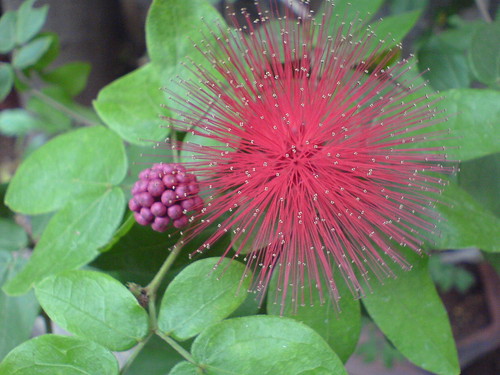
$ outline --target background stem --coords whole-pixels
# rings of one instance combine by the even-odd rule
[[[160,337],[176,350],[181,356],[189,362],[195,365],[197,365],[197,364],[189,352],[185,349],[173,339],[169,336],[165,335],[164,334],[160,332],[156,332],[159,337]]]
[[[124,365],[120,371],[121,375],[127,374],[126,373],[138,355],[146,345],[151,337],[153,337],[151,333],[149,336],[138,344],[135,349],[127,360]]]
[[[91,120],[80,114],[59,101],[54,99],[48,95],[37,89],[33,87],[32,83],[29,78],[24,75],[22,71],[16,70],[16,76],[21,82],[29,87],[29,93],[38,98],[55,109],[65,114],[77,122],[88,126],[103,125],[99,123]]]

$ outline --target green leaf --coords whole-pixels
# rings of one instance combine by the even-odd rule
[[[48,5],[45,5],[39,8],[32,8],[36,0],[26,0],[20,7],[17,13],[16,36],[17,44],[21,45],[32,39],[41,29],[46,19],[48,11]]]
[[[91,265],[114,275],[113,276],[124,282],[134,282],[141,285],[147,285],[155,275],[169,253],[167,250],[176,244],[180,237],[179,231],[172,227],[166,232],[160,233],[153,231],[150,227],[142,226],[136,223],[130,230],[109,247],[105,247],[99,250],[104,252]],[[217,231],[219,222],[215,221],[199,235],[188,243],[184,244],[183,251],[176,259],[170,271],[165,278],[165,283],[169,282],[191,262],[189,255],[204,245],[208,239]],[[224,235],[216,242],[211,244],[211,250],[196,257],[204,258],[210,256],[220,256],[230,245],[229,235]]]
[[[21,136],[26,134],[31,131],[43,128],[43,125],[40,120],[35,117],[29,112],[23,109],[7,109],[0,112],[0,133],[9,136]]]
[[[373,38],[372,46],[370,52],[380,45],[381,47],[379,51],[390,49],[399,44],[410,31],[416,23],[420,17],[421,10],[417,10],[413,11],[391,16],[389,16],[372,23],[367,27],[375,32],[376,38]],[[362,34],[366,32],[365,30],[361,30]]]
[[[344,22],[349,22],[358,18],[364,19],[371,18],[379,9],[383,5],[384,0],[358,0],[354,1],[350,0],[338,0],[334,2],[334,8],[333,15],[339,15]],[[323,2],[321,8],[317,13],[322,14],[326,9],[324,8],[331,6],[331,3],[327,2]]]
[[[331,14],[332,20],[325,22],[323,28],[326,27],[329,35],[337,35],[342,24],[343,23],[350,24],[352,21],[354,30],[359,30],[366,26],[385,1],[381,0],[359,0],[355,1],[349,0],[338,0],[333,2],[327,1],[322,1],[320,7],[316,13],[316,22],[323,23],[323,14]],[[342,31],[344,35],[347,33],[346,28]]]
[[[364,306],[377,325],[398,350],[412,362],[426,370],[439,375],[446,375],[459,374],[460,370],[454,341],[447,314],[428,272],[427,257],[422,257],[410,251],[399,248],[409,263],[413,265],[413,269],[408,272],[396,270],[397,278],[385,280],[383,284],[376,281],[371,284],[372,292],[362,299]]]
[[[138,303],[135,297],[119,282],[108,275],[99,272],[70,270],[45,278],[35,286],[35,292],[39,302],[50,318],[64,329],[74,334],[94,341],[111,350],[120,351],[129,349],[145,338],[149,330],[148,314]]]
[[[91,193],[99,195],[108,190],[111,185],[120,183],[125,176],[127,165],[123,143],[113,132],[103,127],[96,126],[73,131],[57,137],[53,139],[30,155],[18,169],[9,186],[6,197],[6,203],[12,210],[28,214],[37,214],[49,212],[61,208],[69,201],[77,201],[80,195]]]
[[[496,153],[485,157],[460,163],[460,172],[458,175],[458,182],[461,187],[486,208],[492,211],[496,216],[500,216],[500,199],[498,199],[498,193],[500,190],[500,153]]]
[[[358,341],[361,329],[361,317],[359,300],[355,300],[342,278],[337,278],[336,285],[342,298],[338,302],[338,307],[335,307],[329,297],[327,284],[322,279],[322,290],[327,300],[322,302],[317,288],[310,285],[309,277],[305,274],[304,281],[303,295],[299,298],[305,302],[295,308],[291,293],[287,293],[287,298],[282,307],[281,297],[277,291],[277,276],[273,277],[267,297],[267,314],[280,315],[280,314],[299,321],[307,325],[320,334],[323,338],[337,354],[341,360],[345,363],[355,349]]]
[[[49,72],[42,75],[43,79],[48,82],[55,84],[64,89],[66,93],[72,97],[78,95],[86,86],[91,67],[89,63],[79,62],[72,62],[61,66]]]
[[[183,357],[168,344],[157,336],[155,334],[148,342],[135,359],[130,367],[124,375],[166,374],[170,370],[179,362],[183,360]]]
[[[1,16],[0,21],[0,53],[7,53],[11,51],[15,46],[16,21],[17,13],[13,11],[7,11]]]
[[[250,276],[242,279],[246,267],[241,263],[224,258],[207,258],[191,264],[175,277],[168,287],[162,300],[158,320],[158,327],[165,335],[170,335],[179,340],[185,340],[196,335],[209,325],[219,321],[230,315],[245,300],[250,282]]]
[[[427,7],[429,0],[389,0],[391,14],[399,14],[410,11],[417,10],[422,10]]]
[[[127,157],[129,161],[129,170],[126,178],[123,182],[123,185],[131,188],[138,178],[138,174],[144,169],[155,163],[162,162],[168,162],[173,160],[171,148],[167,145],[165,143],[159,142],[159,144],[149,144],[145,146],[141,146],[130,144],[127,145],[126,149]]]
[[[483,83],[499,88],[500,88],[500,45],[499,41],[500,29],[500,20],[496,20],[496,22],[487,24],[480,28],[474,33],[468,53],[468,56],[471,69],[478,80]]]
[[[115,187],[102,193],[83,196],[71,201],[62,209],[55,214],[51,219],[26,267],[12,280],[3,289],[10,294],[23,294],[35,283],[50,275],[63,271],[80,267],[86,264],[96,257],[99,253],[98,249],[108,242],[121,221],[125,205],[123,193],[119,188]]]
[[[183,362],[178,363],[169,373],[168,375],[198,375],[199,373],[198,368],[197,366],[186,361],[181,361]]]
[[[14,52],[12,62],[13,66],[18,69],[24,69],[33,65],[40,59],[49,48],[52,42],[52,38],[49,36],[45,36],[36,39],[25,45],[20,48]]]
[[[127,235],[136,222],[134,216],[132,212],[128,212],[128,213],[119,227],[114,234],[112,239],[106,244],[106,246],[100,249],[100,252],[106,252],[114,247],[123,237]]]
[[[24,343],[13,350],[8,355],[0,365],[0,375],[104,375],[119,375],[119,370],[117,360],[110,352],[98,344],[91,341],[75,337],[52,335],[44,335],[35,338]]]
[[[28,242],[28,238],[26,232],[21,226],[17,225],[14,221],[10,219],[0,218],[0,250],[13,251],[19,250],[27,246]]]
[[[38,117],[40,121],[41,130],[49,134],[52,134],[70,130],[72,123],[72,119],[67,114],[53,108],[53,106],[46,101],[32,95],[28,100],[26,107],[27,109]],[[46,87],[41,90],[43,94],[49,97],[49,100],[53,100],[64,105],[64,106],[69,107],[68,101],[71,100],[61,88],[54,86]]]
[[[230,150],[225,144],[217,140],[210,137],[194,134],[191,132],[187,132],[183,140],[183,145],[187,145],[190,144],[190,147],[202,148],[203,147],[211,147],[216,148],[222,151]],[[196,162],[196,156],[200,156],[200,153],[195,151],[191,151],[183,147],[180,153],[180,161],[184,163],[189,163]]]
[[[182,105],[171,99],[171,92],[184,99],[188,94],[187,89],[177,83],[181,81],[199,81],[192,71],[184,66],[184,62],[191,66],[191,62],[218,76],[217,72],[213,67],[211,61],[198,50],[196,44],[200,42],[207,37],[214,38],[210,33],[219,34],[219,28],[226,28],[225,23],[220,14],[205,0],[194,0],[187,2],[183,0],[155,0],[151,7],[146,22],[146,41],[151,62],[159,72],[161,86],[168,88],[169,92],[164,95],[164,101],[171,110],[170,116],[176,117],[178,110],[184,109]]]
[[[107,251],[101,254],[91,265],[114,275],[113,276],[124,282],[132,282],[142,285],[148,284],[155,275],[168,254],[168,249],[175,245],[179,238],[179,231],[172,227],[166,233],[158,233],[147,227],[136,224],[110,248],[107,246],[100,251]],[[217,220],[202,233],[184,246],[183,250],[174,263],[170,272],[166,275],[164,284],[169,282],[191,262],[189,255],[199,249],[217,229]],[[226,235],[211,245],[211,250],[198,257],[219,256],[229,247],[230,237]]]
[[[438,34],[440,40],[450,46],[465,53],[470,46],[472,38],[476,31],[477,30],[482,27],[485,23],[484,21],[480,20],[475,21],[465,20],[461,18],[457,15],[453,15],[448,18],[448,22],[452,27]]]
[[[47,226],[49,222],[53,215],[53,213],[47,213],[49,214],[44,214],[32,216],[30,217],[31,227],[31,236],[37,243]]]
[[[104,251],[95,261],[92,266],[108,272],[119,273],[123,276],[122,281],[131,281],[143,285],[149,283],[156,273],[168,254],[167,249],[175,244],[179,235],[173,235],[174,231],[172,230],[166,233],[159,233],[151,230],[151,228],[136,224],[110,248],[101,249]],[[188,253],[179,255],[186,262]]]
[[[402,100],[404,103],[409,103],[413,100],[419,99],[426,95],[426,94],[430,97],[436,94],[436,91],[429,85],[427,80],[425,79],[425,75],[421,74],[417,67],[417,60],[415,56],[412,56],[407,59],[407,66],[411,68],[403,75],[405,76],[398,80],[404,85],[406,85],[410,82],[410,87],[419,87],[421,88],[413,92],[408,92]]]
[[[33,291],[23,296],[14,297],[8,296],[0,289],[0,361],[9,351],[29,338],[32,332],[35,320],[38,314],[39,306]],[[15,258],[9,253],[5,251],[0,251],[0,287],[8,280],[12,278],[27,261],[19,256]]]
[[[438,35],[430,38],[419,50],[418,54],[420,71],[424,71],[428,68],[431,70],[425,74],[425,78],[429,80],[433,88],[437,90],[444,90],[456,88],[467,88],[470,84],[470,76],[466,57],[463,51],[448,44]]]
[[[202,63],[207,59],[198,52],[193,44],[198,42],[205,38],[204,32],[207,33],[207,25],[224,25],[224,21],[218,12],[206,0],[192,0],[188,2],[183,0],[155,0],[151,6],[149,12],[146,22],[146,41],[149,55],[153,63],[163,68],[176,66],[182,61],[186,61],[186,55],[195,59],[197,63]]]
[[[477,247],[485,251],[500,252],[500,219],[488,210],[485,209],[466,192],[451,182],[444,190],[441,198],[443,202],[437,205],[437,211],[441,215],[442,219],[438,227],[440,232],[436,242],[435,247],[439,249],[454,249],[470,247]]]
[[[453,89],[442,93],[445,98],[436,104],[437,111],[444,110],[448,120],[432,127],[433,131],[449,131],[450,135],[436,142],[419,143],[417,147],[429,147],[445,146],[449,160],[459,160],[464,161],[495,153],[500,151],[500,129],[498,125],[500,121],[500,92],[486,89]]]
[[[0,63],[0,102],[4,100],[8,95],[11,91],[14,83],[14,73],[12,67],[8,64]]]
[[[169,130],[161,127],[168,124],[161,120],[160,116],[169,113],[160,106],[165,103],[164,95],[160,89],[162,85],[159,73],[154,66],[148,64],[114,81],[99,92],[97,99],[94,103],[94,107],[101,118],[109,127],[115,131],[125,140],[131,143],[141,145],[152,144],[147,141],[162,141],[169,134]]]
[[[307,326],[291,319],[261,315],[248,317],[229,319],[213,325],[205,329],[195,340],[192,347],[192,355],[196,362],[203,366],[207,374],[220,374],[231,373],[241,375],[274,375],[278,374],[297,375],[336,375],[347,374],[340,360],[318,333]]]
[[[233,318],[234,317],[240,317],[245,316],[254,315],[258,314],[261,309],[259,298],[253,293],[248,293],[247,296],[243,302],[229,317]]]
[[[54,105],[47,103],[48,99],[39,100],[43,104],[43,108],[39,112],[43,111],[40,116],[57,121],[56,113],[61,120],[61,125],[57,124],[56,131],[69,130],[64,128],[63,119],[66,118],[70,127],[72,121],[88,126],[100,125],[104,125],[92,108],[79,104],[73,100],[65,90],[58,86],[54,85],[43,88],[41,91],[52,99],[58,102],[59,105],[66,107],[66,111],[58,110],[54,111]],[[72,114],[71,118],[64,112],[71,110]],[[50,110],[54,115],[50,117]],[[39,98],[31,98],[35,100]]]
[[[38,71],[41,71],[56,59],[59,55],[61,49],[59,35],[53,32],[43,32],[38,35],[41,36],[51,36],[51,43],[48,49],[37,62],[36,62],[32,68]]]

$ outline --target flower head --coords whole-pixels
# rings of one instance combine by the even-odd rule
[[[430,127],[437,122],[434,109],[405,76],[411,66],[405,60],[388,67],[393,54],[384,54],[373,32],[358,25],[340,23],[329,11],[316,21],[311,13],[297,19],[289,15],[271,21],[268,13],[262,12],[256,22],[250,19],[236,31],[220,29],[198,47],[215,68],[216,74],[194,64],[192,70],[199,80],[179,83],[189,92],[188,99],[172,96],[183,108],[175,119],[167,119],[178,128],[201,138],[201,142],[186,142],[181,146],[193,155],[186,169],[200,177],[206,205],[193,219],[193,226],[185,239],[192,239],[218,220],[217,230],[205,243],[206,248],[229,231],[233,240],[225,252],[235,251],[234,257],[245,258],[248,268],[254,271],[254,288],[265,291],[273,272],[277,272],[283,300],[289,292],[297,301],[306,276],[322,296],[330,294],[334,301],[339,297],[333,277],[340,272],[355,294],[363,293],[360,278],[368,278],[369,270],[379,277],[392,274],[386,259],[391,259],[405,268],[409,266],[395,248],[394,242],[419,252],[423,241],[434,229],[432,203],[426,192],[439,192],[440,180],[427,172],[442,171],[445,157],[421,142],[441,136]],[[323,290],[321,279],[327,280],[327,290]]]

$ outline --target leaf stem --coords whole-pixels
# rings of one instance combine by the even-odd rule
[[[178,344],[175,342],[171,344],[172,339],[166,340],[158,330],[157,327],[156,298],[157,291],[166,274],[179,254],[182,248],[179,241],[174,246],[171,252],[168,256],[151,282],[143,289],[146,293],[148,297],[148,307],[151,331],[150,335],[144,340],[138,344],[135,351],[131,355],[120,372],[120,374],[124,375],[135,359],[150,339],[153,333],[157,334],[166,341],[186,359],[186,355],[190,357],[190,354]],[[180,352],[181,348],[185,353]],[[180,346],[180,349],[176,348]]]
[[[182,247],[180,244],[181,241],[179,241],[174,245],[172,250],[153,279],[145,288],[148,293],[148,296],[155,296],[158,289],[166,274],[172,265],[182,249]]]
[[[127,374],[126,373],[136,358],[142,350],[146,345],[152,336],[152,334],[151,334],[147,337],[137,345],[135,349],[129,357],[120,371],[121,375]]]
[[[488,12],[487,6],[483,0],[475,0],[477,6],[482,17],[486,22],[491,23],[492,21],[492,19]]]
[[[60,102],[54,99],[48,95],[37,89],[31,86],[31,81],[20,71],[16,70],[16,75],[21,82],[29,87],[29,92],[34,96],[38,98],[55,109],[69,116],[75,121],[88,126],[92,126],[101,125],[101,124],[93,121],[82,115]]]
[[[157,331],[157,322],[156,301],[156,292],[153,296],[146,288],[145,290],[147,291],[148,299],[148,308],[150,323],[150,325],[153,331]]]
[[[180,245],[181,239],[174,246],[172,250],[153,279],[144,289],[146,292],[149,300],[148,303],[148,307],[150,319],[150,323],[153,331],[161,338],[165,341],[184,358],[188,361],[196,365],[197,365],[190,353],[174,340],[172,338],[158,330],[157,324],[156,305],[156,294],[158,289],[166,274],[173,264],[175,260],[180,253],[183,247]]]
[[[169,336],[164,334],[163,333],[158,331],[156,334],[165,341],[173,348],[185,359],[189,362],[197,366],[199,366],[198,365],[190,353],[185,349],[182,346]]]
[[[30,92],[35,96],[50,105],[54,108],[67,115],[77,122],[89,126],[95,126],[100,124],[89,119],[83,116],[66,106],[60,102],[52,98],[39,90],[34,88],[30,88]]]
[[[137,345],[134,351],[127,360],[120,372],[121,375],[124,375],[139,354],[145,346],[154,333],[158,334],[159,336],[163,338],[162,334],[158,331],[157,326],[156,299],[156,294],[158,289],[166,274],[179,254],[182,248],[179,241],[174,245],[173,249],[164,262],[151,282],[147,286],[143,288],[148,298],[148,308],[151,331],[148,337]],[[186,358],[184,354],[180,352],[176,345],[180,347],[175,341],[173,345],[169,340],[163,339],[166,341],[177,351]],[[187,354],[189,356],[191,355],[181,347]]]
[[[156,294],[158,289],[166,274],[172,265],[182,249],[181,245],[179,240],[174,246],[171,252],[164,262],[159,270],[152,280],[144,289],[148,297],[148,308],[152,330],[156,330],[157,326],[156,305]]]

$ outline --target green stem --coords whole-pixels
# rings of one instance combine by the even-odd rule
[[[151,282],[144,288],[147,293],[149,301],[148,302],[148,307],[151,327],[156,334],[165,341],[184,358],[191,363],[196,364],[190,353],[170,337],[159,331],[157,326],[156,303],[156,294],[158,289],[166,274],[173,264],[175,260],[182,250],[182,246],[180,245],[180,241],[178,241],[165,261]]]
[[[174,245],[173,249],[162,265],[161,267],[153,279],[144,289],[146,291],[148,298],[148,307],[150,319],[151,326],[154,331],[157,327],[156,304],[156,294],[158,289],[166,274],[172,265],[182,249],[179,241]]]
[[[30,88],[30,91],[32,94],[51,106],[56,109],[72,118],[74,120],[85,125],[92,126],[101,125],[83,116],[56,100],[45,94],[38,89]]]
[[[155,330],[157,329],[157,322],[156,307],[155,298],[151,297],[149,297],[148,305],[149,317],[151,327]]]
[[[19,80],[23,83],[29,86],[29,92],[34,96],[38,98],[55,109],[67,115],[77,122],[90,126],[102,125],[89,119],[82,115],[60,102],[47,95],[41,91],[37,89],[32,87],[31,82],[21,71],[16,71],[16,75]]]
[[[121,375],[127,374],[126,373],[131,366],[134,361],[139,354],[146,345],[151,337],[153,337],[151,333],[148,337],[139,343],[136,347],[134,351],[127,360],[124,365],[120,371]]]
[[[189,362],[197,366],[199,366],[189,352],[185,349],[173,339],[171,337],[166,335],[161,332],[157,331],[156,334],[165,341],[173,348],[185,359]]]
[[[153,279],[144,289],[146,291],[148,298],[148,308],[150,321],[151,333],[145,340],[138,344],[136,349],[129,358],[120,373],[124,375],[137,356],[145,346],[147,342],[151,337],[153,332],[157,333],[161,337],[162,337],[157,329],[156,301],[157,291],[166,274],[179,254],[182,248],[179,241],[174,245],[173,249],[166,259]],[[177,350],[178,350],[173,344],[172,346]],[[176,342],[175,345],[179,345]]]
[[[148,296],[155,296],[158,289],[166,274],[172,265],[182,249],[182,246],[180,246],[180,240],[174,246],[171,252],[153,279],[144,289],[148,292]]]
[[[151,325],[155,333],[165,341],[183,357],[188,361],[194,364],[196,364],[190,353],[177,343],[175,340],[159,331],[157,326],[156,305],[156,294],[158,289],[166,274],[173,264],[175,260],[182,250],[182,246],[180,245],[180,241],[178,241],[165,261],[151,282],[144,288],[146,290],[149,300],[148,307]]]

